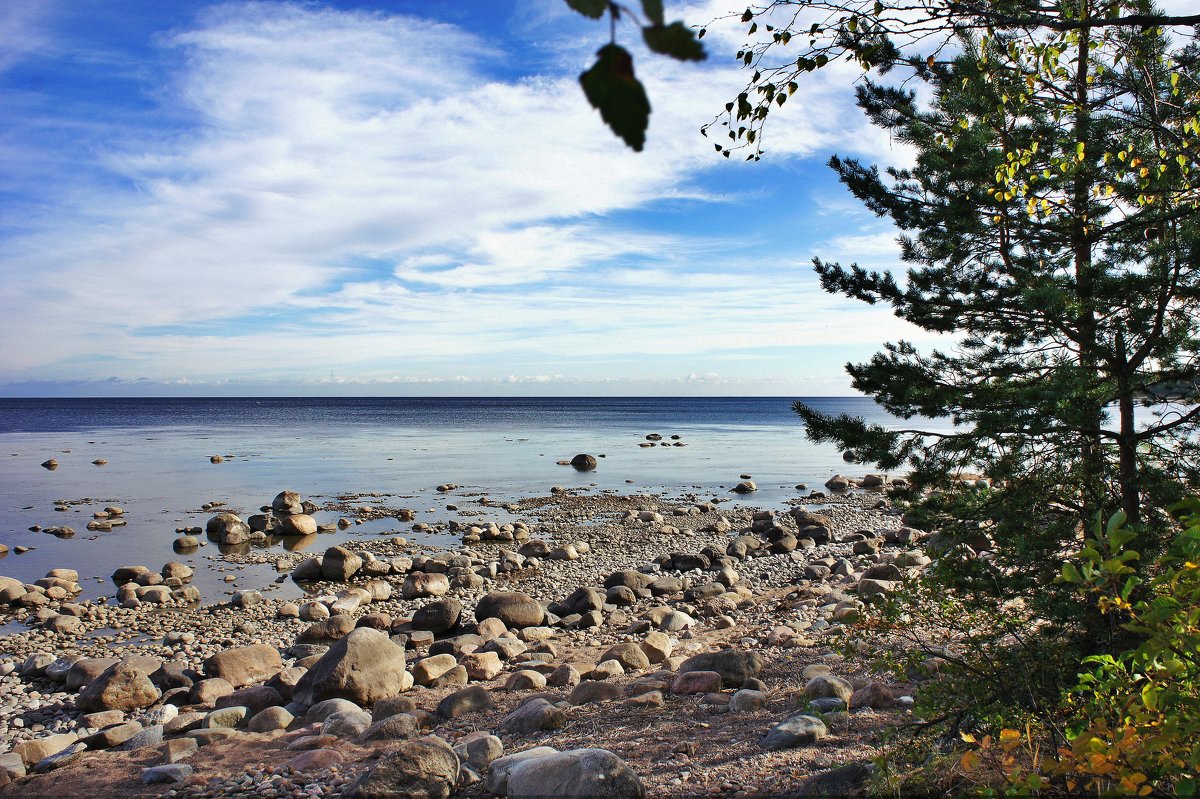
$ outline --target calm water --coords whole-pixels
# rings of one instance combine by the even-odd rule
[[[206,601],[218,600],[229,588],[209,566],[220,562],[217,546],[209,545],[184,558],[171,549],[177,526],[202,526],[211,513],[199,510],[202,504],[220,500],[237,512],[252,513],[285,488],[321,503],[343,493],[378,493],[386,498],[361,500],[417,509],[419,522],[445,521],[458,515],[444,506],[475,507],[464,495],[487,492],[496,500],[545,495],[552,486],[725,497],[742,473],[752,474],[760,489],[749,501],[770,508],[798,495],[796,483],[819,487],[834,473],[864,470],[844,463],[834,447],[809,444],[787,398],[368,398],[250,399],[0,399],[0,543],[36,547],[33,551],[0,559],[0,573],[30,582],[54,567],[78,568],[88,597],[113,594],[109,576],[117,566],[139,562],[156,569],[172,558],[193,564]],[[387,519],[316,537],[307,547],[317,552],[343,540],[398,532],[416,543],[456,547],[457,538],[411,533],[410,525]],[[893,420],[867,398],[813,398],[810,403],[829,412],[847,412],[887,424]],[[86,531],[92,512],[112,503],[124,507],[128,524],[108,532]],[[237,572],[239,589],[268,586],[277,574],[268,566],[253,566]],[[580,473],[555,463],[581,452],[603,455],[596,472]],[[681,436],[687,447],[637,447],[647,433]],[[67,540],[27,529],[33,525],[74,527],[76,536]],[[66,513],[54,511],[54,499],[84,500]],[[461,486],[453,495],[438,494],[434,487],[449,482]],[[52,456],[60,465],[52,472],[38,465]],[[335,513],[319,513],[319,523],[336,521]],[[480,520],[505,520],[492,510]],[[295,594],[298,590],[289,582],[279,591]],[[215,453],[226,457],[222,464],[209,463]]]

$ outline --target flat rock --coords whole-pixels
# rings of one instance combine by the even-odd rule
[[[154,766],[143,769],[141,779],[144,784],[153,784],[183,782],[191,776],[193,769],[191,765],[180,763],[174,763]]]
[[[282,669],[282,660],[279,652],[275,647],[265,644],[254,644],[246,646],[231,648],[217,653],[207,659],[204,664],[204,670],[207,675],[224,679],[236,688],[242,687],[267,680]]]

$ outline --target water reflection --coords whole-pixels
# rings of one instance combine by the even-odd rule
[[[290,552],[299,552],[305,550],[318,540],[318,534],[314,533],[304,536],[273,536],[269,538],[270,544],[281,544],[283,548]]]

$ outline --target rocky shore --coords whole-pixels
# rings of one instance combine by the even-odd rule
[[[672,499],[560,490],[502,505],[509,523],[491,523],[477,510],[449,523],[462,548],[437,552],[412,545],[400,535],[329,547],[319,558],[284,552],[273,556],[281,577],[306,588],[302,602],[273,598],[269,591],[241,590],[219,604],[201,605],[185,563],[133,564],[115,573],[113,602],[77,601],[79,574],[58,568],[32,585],[0,577],[0,609],[28,628],[4,635],[0,664],[0,796],[330,797],[761,796],[845,794],[867,781],[884,730],[911,719],[911,685],[890,684],[866,670],[872,645],[849,628],[864,606],[930,562],[921,547],[928,535],[904,526],[881,492],[890,481],[872,475],[830,480],[831,494],[811,494],[783,513],[696,496]],[[318,508],[287,490],[246,520],[215,508],[203,532],[224,542],[268,530],[308,536],[318,531]],[[737,490],[753,495],[753,482],[745,475]],[[437,487],[453,503],[456,486]]]

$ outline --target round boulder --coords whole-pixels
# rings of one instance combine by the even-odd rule
[[[403,742],[397,749],[382,757],[362,774],[350,790],[349,795],[362,799],[447,799],[454,790],[459,776],[460,763],[457,755],[448,743],[434,735]]]
[[[584,454],[580,453],[573,457],[570,462],[572,467],[579,471],[592,471],[596,469],[598,464],[597,459],[593,456],[589,454]]]
[[[359,627],[335,642],[305,674],[292,692],[294,701],[310,705],[329,698],[345,698],[365,707],[381,699],[395,696],[412,687],[412,677],[405,669],[405,651],[384,633],[367,627]]]
[[[131,663],[123,661],[112,665],[86,686],[80,693],[76,702],[78,708],[86,712],[95,712],[109,710],[129,710],[147,707],[155,703],[160,698],[160,692],[143,670]]]
[[[316,521],[312,516],[305,514],[293,514],[284,517],[279,528],[279,533],[283,535],[298,536],[304,536],[316,533],[318,526]]]
[[[476,606],[475,615],[477,621],[496,617],[508,628],[513,630],[541,625],[545,617],[545,612],[538,602],[524,592],[491,592],[483,597]]]
[[[429,631],[437,635],[452,629],[458,625],[462,614],[462,604],[456,599],[449,598],[433,602],[418,609],[413,616],[411,625],[413,629]]]
[[[275,513],[282,514],[299,514],[303,513],[303,504],[300,496],[296,491],[285,490],[276,495],[272,502],[272,509]]]

